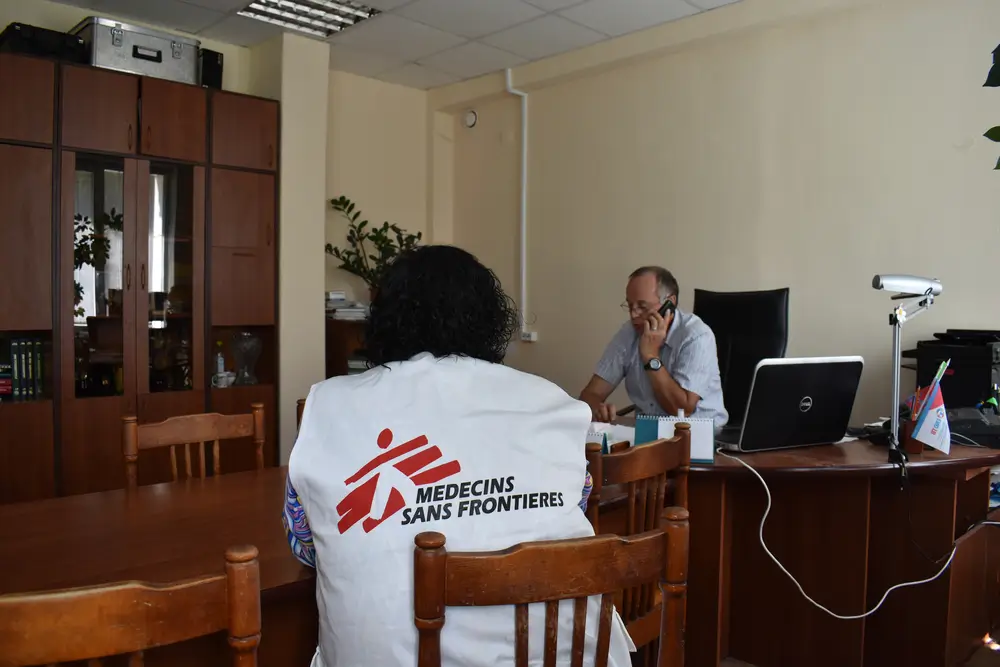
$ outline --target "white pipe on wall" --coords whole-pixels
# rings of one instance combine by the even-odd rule
[[[528,311],[527,280],[527,213],[528,191],[528,94],[512,86],[512,69],[506,68],[506,91],[521,98],[521,154],[520,177],[520,209],[519,218],[520,252],[520,288],[521,334],[528,334],[527,315]]]

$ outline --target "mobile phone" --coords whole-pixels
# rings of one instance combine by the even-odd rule
[[[665,317],[668,311],[675,311],[676,306],[672,300],[669,299],[659,308],[658,313],[660,317]]]

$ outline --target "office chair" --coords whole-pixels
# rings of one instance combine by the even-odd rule
[[[789,288],[772,290],[722,293],[695,289],[693,310],[712,330],[716,338],[719,365],[724,401],[731,425],[742,424],[756,364],[762,359],[785,357],[788,339],[788,310]]]

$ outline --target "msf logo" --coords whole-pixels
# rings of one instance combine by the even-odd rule
[[[461,468],[459,462],[454,460],[437,463],[444,456],[437,446],[429,446],[427,435],[421,435],[392,448],[393,434],[390,429],[383,429],[377,438],[377,446],[384,451],[373,458],[344,482],[351,490],[338,504],[336,508],[339,517],[338,530],[342,535],[360,521],[364,531],[368,533],[405,507],[406,502],[402,494],[394,485],[391,489],[384,510],[379,517],[372,517],[372,509],[381,474],[390,466],[404,475],[416,486],[435,484],[460,472]]]

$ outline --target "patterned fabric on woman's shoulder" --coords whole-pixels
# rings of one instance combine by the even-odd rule
[[[593,481],[590,473],[587,471],[581,500],[579,506],[582,511],[586,512],[590,495],[593,487]]]
[[[285,506],[282,515],[282,521],[291,550],[297,559],[304,564],[316,568],[316,555],[312,533],[299,497],[292,485],[290,479],[286,479]]]

